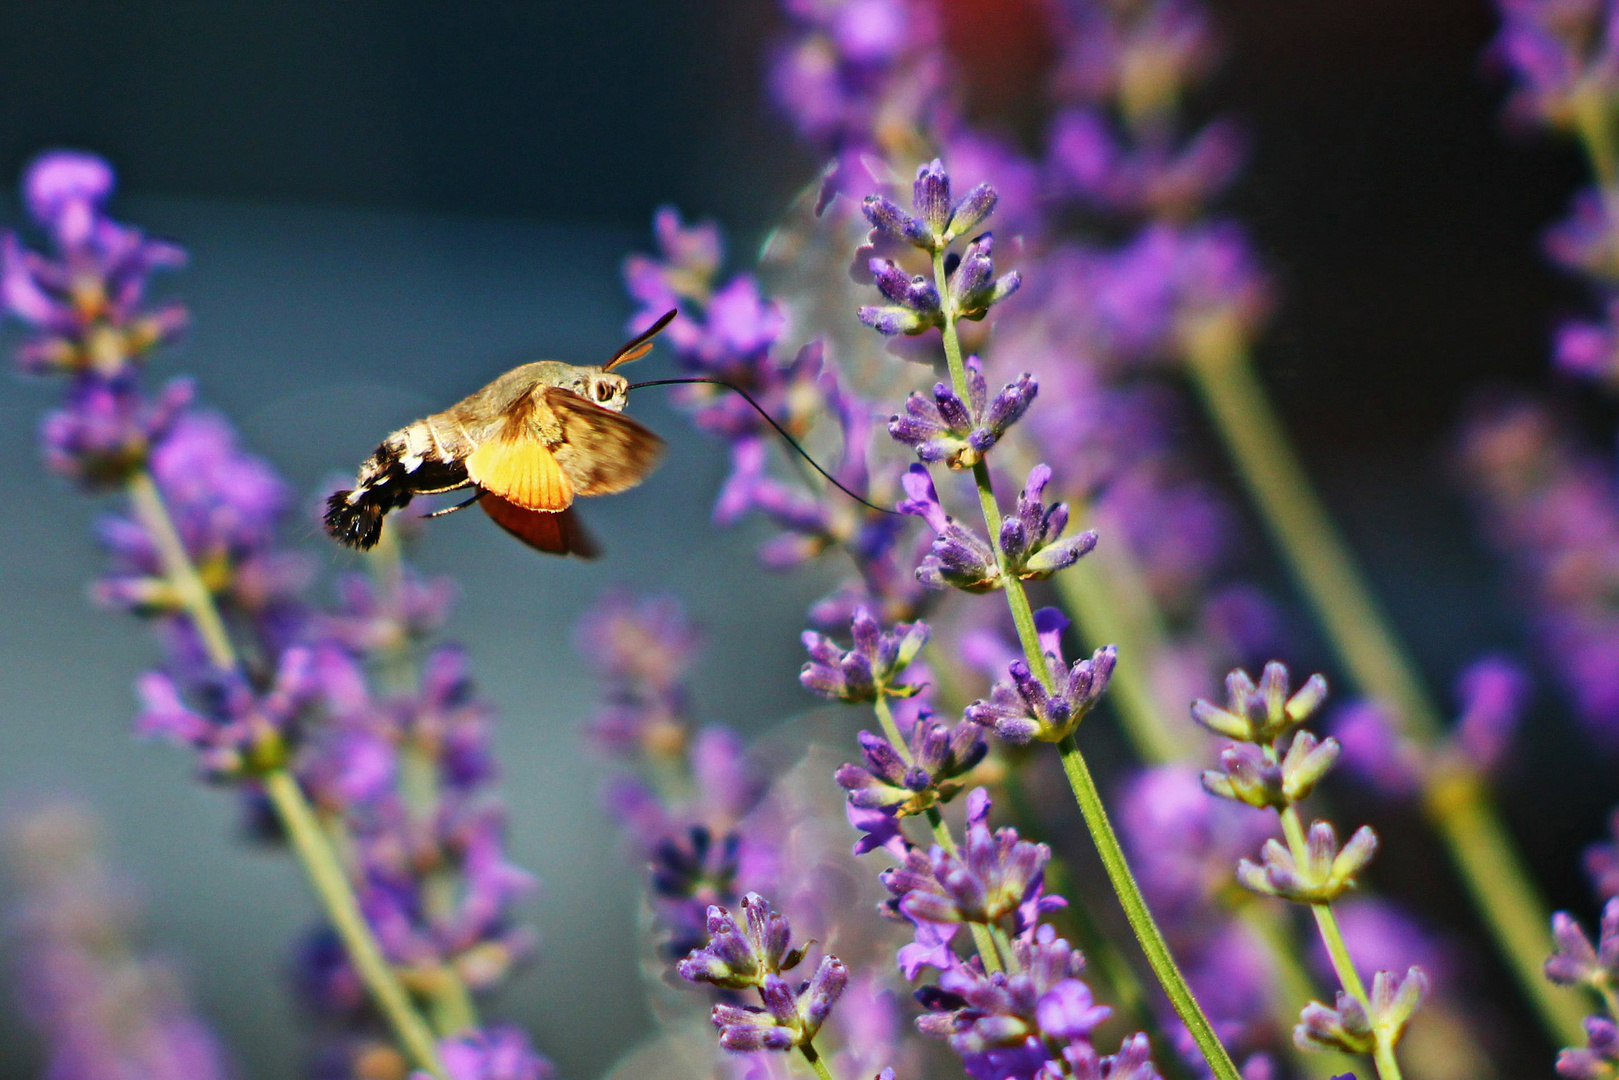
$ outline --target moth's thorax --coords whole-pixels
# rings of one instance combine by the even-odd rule
[[[600,366],[581,366],[547,360],[521,365],[495,380],[475,397],[487,397],[487,405],[502,411],[525,395],[540,389],[554,387],[567,390],[599,407],[621,412],[627,404],[628,382],[623,376],[604,371]]]

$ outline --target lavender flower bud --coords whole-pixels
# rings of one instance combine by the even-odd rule
[[[964,712],[968,720],[993,728],[1006,741],[1024,744],[1034,739],[1056,743],[1071,734],[1104,693],[1116,661],[1116,649],[1110,645],[1096,651],[1091,658],[1066,666],[1056,641],[1068,620],[1055,608],[1044,608],[1035,614],[1036,625],[1046,643],[1044,657],[1050,690],[1035,676],[1025,659],[1014,660],[1008,667],[1009,680],[996,683],[989,698],[976,701]]]
[[[992,213],[998,201],[998,193],[989,183],[981,183],[968,192],[954,207],[947,238],[952,239],[968,234]]]
[[[890,259],[872,259],[868,265],[875,283],[892,305],[861,307],[858,314],[862,321],[882,333],[891,335],[895,333],[916,334],[943,323],[940,297],[936,286],[924,275],[909,275]]]
[[[707,946],[694,950],[676,966],[681,977],[693,982],[705,982],[726,989],[743,989],[750,986],[763,987],[767,979],[796,966],[804,957],[807,947],[789,948],[790,928],[787,918],[775,912],[759,894],[750,892],[742,898],[743,925],[739,927],[735,919],[723,908],[716,905],[708,908],[707,925],[710,940]]]
[[[985,233],[970,243],[950,280],[951,299],[953,308],[958,317],[974,320],[982,320],[990,307],[1004,300],[1017,291],[1021,284],[1021,276],[1016,270],[996,279],[993,258],[993,235]]]
[[[1001,573],[993,550],[981,536],[962,526],[944,512],[926,467],[913,464],[901,481],[909,497],[896,506],[901,512],[923,517],[938,534],[916,572],[917,580],[931,588],[955,587],[970,592],[985,592],[1001,587]]]
[[[954,779],[968,772],[982,760],[988,750],[979,725],[961,721],[952,728],[925,711],[912,724],[907,742],[911,764],[883,737],[862,731],[858,736],[866,763],[865,767],[846,764],[837,769],[836,782],[847,790],[850,804],[865,809],[886,809],[898,816],[913,815],[954,798],[963,785]]]
[[[921,685],[899,682],[903,673],[914,662],[931,633],[925,622],[896,624],[891,631],[883,631],[866,606],[856,608],[851,624],[853,643],[848,651],[841,650],[831,639],[813,631],[805,631],[802,640],[811,658],[800,671],[800,684],[823,697],[852,703],[874,701],[879,696],[912,697],[922,689]]]
[[[1195,721],[1217,734],[1243,742],[1267,744],[1310,717],[1325,699],[1327,687],[1324,677],[1315,674],[1295,693],[1289,696],[1290,676],[1284,664],[1274,661],[1266,665],[1258,687],[1244,670],[1235,670],[1226,677],[1228,704],[1224,709],[1200,699],[1192,705],[1192,716]]]
[[[950,226],[953,210],[949,178],[939,158],[919,167],[913,186],[913,205],[918,215],[936,238],[943,238]]]
[[[1302,903],[1331,903],[1354,885],[1356,878],[1375,854],[1378,841],[1375,832],[1367,825],[1358,829],[1340,851],[1335,830],[1329,822],[1315,821],[1308,832],[1303,862],[1296,862],[1289,848],[1276,839],[1267,840],[1261,850],[1262,866],[1244,858],[1238,863],[1237,874],[1239,882],[1253,891]]]
[[[888,430],[895,439],[912,447],[921,461],[929,463],[942,462],[953,470],[974,466],[1016,421],[1020,419],[1038,392],[1033,375],[1024,374],[1004,387],[990,403],[979,359],[973,355],[965,363],[969,398],[965,403],[944,383],[935,384],[932,401],[915,392],[906,400],[906,416],[892,416]]]
[[[1570,1080],[1609,1080],[1619,1072],[1619,1026],[1606,1017],[1595,1015],[1586,1018],[1584,1022],[1588,1043],[1586,1048],[1567,1048],[1560,1051],[1556,1063],[1557,1074]]]
[[[1020,578],[1026,580],[1043,580],[1072,565],[1095,547],[1098,538],[1094,532],[1087,531],[1060,538],[1069,518],[1066,504],[1056,503],[1047,506],[1041,502],[1042,493],[1051,476],[1051,468],[1041,463],[1031,470],[1013,513],[1003,521],[999,539],[1009,569]]]
[[[927,224],[906,212],[886,196],[874,193],[863,200],[862,211],[874,227],[888,237],[925,249],[931,247],[931,233]]]

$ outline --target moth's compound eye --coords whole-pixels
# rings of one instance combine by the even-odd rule
[[[594,394],[596,401],[604,403],[610,400],[613,396],[613,386],[604,380],[595,384]]]

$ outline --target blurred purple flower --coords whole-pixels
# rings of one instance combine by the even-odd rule
[[[550,1080],[555,1071],[550,1062],[533,1049],[526,1033],[514,1026],[502,1025],[473,1031],[442,1040],[439,1044],[439,1052],[451,1080]],[[412,1080],[427,1080],[428,1074],[421,1072],[412,1075]]]
[[[132,937],[139,917],[129,891],[108,872],[98,856],[95,823],[78,807],[59,805],[34,808],[9,823],[7,835],[17,888],[8,925],[13,965],[13,989],[20,1014],[44,1041],[46,1080],[223,1080],[232,1074],[217,1038],[192,1010],[181,981],[163,962],[141,953]]]
[[[33,330],[18,352],[19,365],[26,371],[81,373],[112,380],[128,373],[153,348],[174,338],[186,326],[186,312],[179,305],[145,308],[147,280],[154,271],[184,265],[185,255],[177,246],[147,239],[141,232],[106,218],[103,208],[115,185],[112,171],[103,159],[79,152],[53,151],[36,158],[24,172],[23,187],[28,210],[52,241],[54,259],[26,250],[10,233],[0,240],[0,314],[10,314]]]

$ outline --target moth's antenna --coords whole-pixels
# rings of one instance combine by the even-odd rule
[[[630,384],[628,389],[633,390],[646,387],[689,384],[706,384],[720,386],[735,392],[751,405],[792,448],[817,472],[835,487],[855,501],[870,509],[896,516],[904,516],[897,511],[873,504],[841,483],[817,462],[776,419],[746,391],[740,387],[720,379],[697,377],[683,377],[643,381]]]

